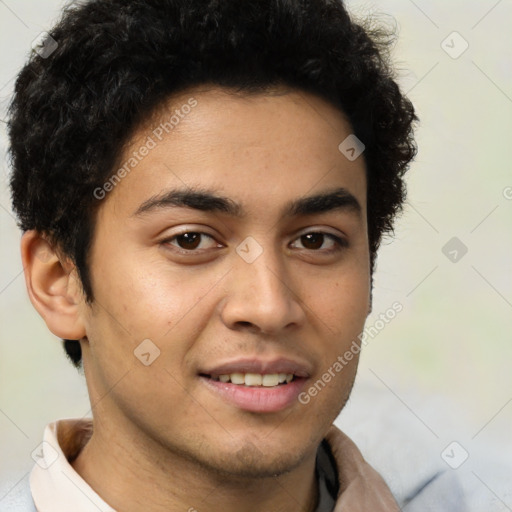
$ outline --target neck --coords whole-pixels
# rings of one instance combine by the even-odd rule
[[[103,423],[95,422],[92,437],[72,464],[77,473],[113,508],[125,512],[160,512],[179,511],[214,512],[221,510],[228,512],[259,512],[271,510],[282,512],[314,512],[318,498],[315,471],[316,452],[311,454],[295,468],[285,474],[263,478],[219,473],[168,449],[157,443],[134,434],[120,435],[118,426],[114,429]]]

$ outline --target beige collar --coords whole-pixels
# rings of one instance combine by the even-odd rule
[[[334,512],[400,512],[400,509],[383,479],[364,459],[360,451],[350,438],[336,427],[332,425],[325,438],[329,443],[337,465],[340,487]]]

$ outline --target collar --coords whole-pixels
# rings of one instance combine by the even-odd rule
[[[30,475],[30,485],[32,496],[38,512],[65,512],[71,510],[75,512],[116,512],[99,497],[99,496],[80,476],[72,467],[71,463],[92,436],[92,420],[65,419],[48,424],[45,428],[41,454],[36,456],[36,463]]]
[[[332,512],[400,512],[400,509],[387,485],[379,473],[366,462],[360,451],[350,438],[333,425],[325,436],[325,440],[329,445],[336,468],[337,474],[338,492],[335,506]]]
[[[65,419],[50,424],[45,428],[41,454],[30,475],[30,486],[34,502],[39,512],[67,512],[71,509],[75,512],[115,512],[80,476],[70,464],[92,436],[92,420]],[[333,425],[329,430],[317,453],[316,471],[319,484],[319,502],[315,512],[399,512],[400,510],[384,480],[364,459],[356,445],[342,432]]]

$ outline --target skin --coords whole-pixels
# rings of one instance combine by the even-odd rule
[[[248,412],[229,404],[204,385],[198,371],[241,356],[269,359],[285,357],[306,361],[309,369],[306,391],[347,350],[363,328],[371,304],[364,158],[349,162],[337,147],[352,131],[343,114],[319,97],[293,90],[239,97],[219,88],[201,88],[174,97],[136,131],[122,161],[145,142],[153,129],[193,96],[198,105],[108,193],[99,206],[89,262],[95,301],[86,304],[73,264],[36,232],[26,232],[21,243],[29,296],[53,333],[62,338],[81,339],[85,374],[93,411],[94,433],[72,466],[107,503],[122,512],[185,510],[212,511],[314,510],[317,498],[314,470],[317,447],[349,396],[357,368],[357,356],[305,406],[297,400],[283,410],[270,413]],[[240,204],[247,215],[242,217],[181,207],[156,208],[141,215],[133,215],[144,202],[168,189],[205,187]],[[360,202],[361,213],[346,209],[305,216],[284,217],[280,212],[289,201],[343,187]],[[134,350],[147,338],[159,348],[161,355],[147,367],[134,356]],[[264,251],[253,263],[246,263],[235,250],[250,235]],[[176,234],[206,232],[197,249],[181,249]],[[329,238],[304,239],[303,234],[326,232],[346,239],[349,245],[329,253],[338,246]]]

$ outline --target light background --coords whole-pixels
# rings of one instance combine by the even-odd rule
[[[373,313],[368,319],[368,327],[397,300],[404,308],[364,349],[355,394],[347,409],[346,427],[357,440],[359,418],[368,418],[366,408],[381,408],[382,417],[402,417],[422,430],[435,460],[449,443],[455,439],[469,452],[472,472],[486,472],[477,455],[485,452],[490,461],[512,461],[512,388],[512,169],[511,156],[512,128],[512,1],[402,0],[363,1],[350,0],[347,7],[359,17],[371,12],[391,13],[401,33],[394,54],[401,85],[415,105],[421,121],[417,134],[420,151],[408,175],[409,195],[404,215],[398,221],[394,240],[388,239],[381,248],[375,280]],[[0,258],[0,482],[8,471],[19,479],[32,467],[31,451],[41,442],[44,425],[58,418],[90,415],[85,383],[65,357],[58,340],[50,334],[27,299],[19,253],[20,235],[12,215],[7,187],[8,167],[5,152],[7,141],[5,123],[0,121],[0,225],[1,235]],[[14,85],[14,77],[30,51],[31,41],[57,19],[62,2],[49,0],[0,0],[0,103],[2,120]],[[506,487],[493,487],[493,474],[479,474],[474,483],[481,486],[499,510],[512,510],[512,498]],[[441,250],[455,236],[467,247],[467,254],[454,263]],[[463,43],[450,33],[457,31],[470,45],[456,60],[445,52],[441,42],[455,53]],[[393,23],[390,17],[382,14],[381,20]],[[363,448],[372,444],[361,437]]]

